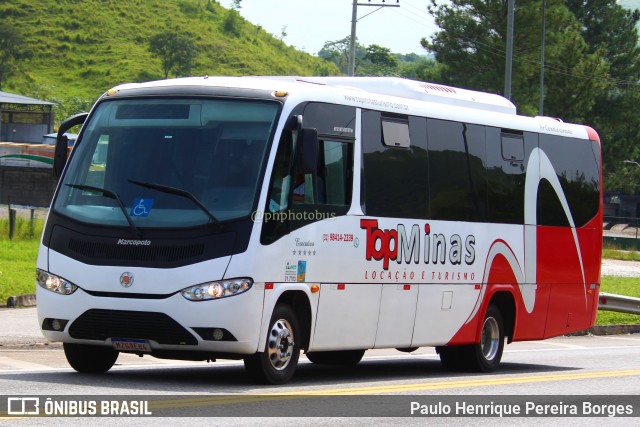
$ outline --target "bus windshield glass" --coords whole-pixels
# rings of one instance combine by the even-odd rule
[[[82,139],[76,147],[53,206],[57,212],[82,222],[118,226],[165,228],[189,227],[241,218],[249,215],[256,200],[268,145],[279,109],[279,103],[255,100],[154,98],[110,100],[99,104],[84,127]]]

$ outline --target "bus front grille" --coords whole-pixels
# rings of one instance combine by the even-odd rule
[[[69,240],[68,250],[87,258],[114,261],[141,261],[161,263],[174,263],[194,259],[200,257],[204,252],[204,244],[160,246],[147,246],[143,245],[133,246],[124,246],[100,242],[84,241],[73,238]]]
[[[72,338],[103,341],[110,338],[146,339],[169,345],[196,345],[197,341],[195,337],[173,319],[164,313],[95,309],[90,309],[84,313],[73,322],[69,329],[69,333]]]

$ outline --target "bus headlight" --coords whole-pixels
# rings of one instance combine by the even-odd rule
[[[200,301],[218,299],[243,293],[250,289],[253,284],[253,280],[248,278],[240,278],[234,279],[204,283],[183,289],[181,293],[183,297],[191,301]]]
[[[36,278],[37,284],[43,288],[56,293],[64,295],[69,295],[76,291],[79,288],[77,286],[69,282],[64,279],[40,269],[36,269]]]

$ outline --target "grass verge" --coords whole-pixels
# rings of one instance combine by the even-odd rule
[[[603,249],[603,258],[606,259],[622,260],[627,261],[640,261],[640,252],[630,251],[626,251],[614,249]]]
[[[0,240],[0,306],[5,306],[8,297],[15,295],[27,294],[31,294],[35,292],[35,267],[39,242],[36,238],[29,240]]]

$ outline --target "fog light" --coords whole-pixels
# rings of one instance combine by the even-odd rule
[[[64,330],[69,321],[65,319],[56,319],[48,318],[43,320],[42,327],[43,330],[60,332]]]
[[[224,331],[220,329],[216,328],[213,332],[213,336],[214,340],[218,341],[223,339],[224,335]]]

